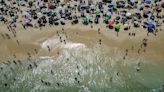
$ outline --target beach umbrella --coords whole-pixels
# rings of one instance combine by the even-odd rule
[[[149,14],[149,11],[143,11],[143,12],[145,15]]]
[[[124,24],[124,28],[128,28],[130,26],[127,24],[128,23]]]
[[[148,24],[148,28],[153,29],[155,28],[155,25],[153,24]]]
[[[1,14],[0,16],[0,20],[1,22],[4,18]]]
[[[100,15],[100,9],[96,9],[96,15]]]
[[[113,8],[113,4],[110,4],[109,3],[108,8],[112,9],[110,8]]]
[[[132,15],[131,13],[126,13],[127,18],[128,17]]]
[[[145,5],[143,9],[143,10],[147,10],[148,11],[149,10],[149,6],[147,5]]]
[[[116,29],[120,29],[120,25],[119,24],[115,24],[114,27]]]
[[[111,13],[109,12],[104,13],[107,15],[105,16],[111,16]]]
[[[47,7],[49,8],[53,6],[53,3],[49,3],[51,2],[47,3]]]
[[[161,2],[156,2],[156,5],[161,5]]]
[[[84,22],[88,22],[88,18],[86,17],[84,17],[83,20]]]
[[[95,5],[93,4],[91,4],[90,8],[93,9],[95,9]]]
[[[62,19],[61,17],[60,22],[65,23],[65,19],[63,17]]]
[[[149,24],[147,20],[145,20],[142,22],[146,25],[148,25]]]
[[[37,13],[38,17],[41,17],[43,15],[41,14],[43,13],[39,12]]]
[[[145,3],[150,4],[152,1],[153,0],[145,0]]]
[[[137,1],[135,0],[130,0],[130,2],[135,3]]]
[[[109,19],[108,15],[107,17],[106,15],[104,18],[104,21],[108,21]]]
[[[31,15],[27,12],[23,12],[23,16],[26,16],[27,17]]]
[[[148,7],[144,7],[143,12],[144,14],[148,14],[149,12],[149,11]]]
[[[109,20],[108,23],[110,25],[112,25],[116,22],[113,20]]]
[[[116,20],[120,20],[120,16],[118,16],[114,19]]]
[[[134,21],[135,24],[139,24],[139,22],[138,21]]]
[[[147,21],[147,23],[152,24],[154,23],[154,21],[150,19],[150,20]]]

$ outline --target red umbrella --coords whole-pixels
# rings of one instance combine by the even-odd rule
[[[51,2],[47,3],[47,7],[49,8],[53,6],[53,3],[49,3]]]
[[[113,20],[109,20],[108,23],[110,25],[112,25],[116,22]]]

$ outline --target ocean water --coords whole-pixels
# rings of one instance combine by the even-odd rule
[[[101,48],[95,48],[93,49],[83,49],[75,50],[69,49],[71,50],[64,49],[62,54],[57,58],[52,58],[47,56],[38,58],[33,58],[29,60],[25,60],[17,61],[19,60],[12,61],[8,61],[0,64],[0,92],[162,92],[162,85],[164,85],[164,69],[163,65],[156,63],[155,61],[147,60],[141,57],[133,58],[129,58],[125,60],[122,59],[122,55],[120,51],[116,48],[111,50],[104,50]],[[140,71],[135,71],[140,61]]]

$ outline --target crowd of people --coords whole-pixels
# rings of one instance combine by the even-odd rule
[[[164,4],[163,0],[139,0],[141,1],[135,0],[113,0],[93,1],[88,2],[81,0],[71,0],[67,3],[65,3],[65,4],[53,1],[49,2],[45,2],[42,0],[12,0],[14,1],[6,0],[1,0],[0,5],[1,5],[0,10],[0,21],[2,21],[7,25],[8,29],[13,31],[13,33],[17,33],[15,31],[18,22],[22,24],[23,28],[25,29],[28,27],[42,28],[43,27],[47,25],[45,24],[54,25],[67,25],[66,21],[70,21],[73,25],[77,24],[82,21],[83,24],[86,25],[93,24],[93,23],[97,24],[101,23],[100,22],[102,18],[104,24],[106,24],[106,27],[110,29],[114,29],[118,33],[121,27],[125,30],[129,30],[131,26],[136,27],[141,27],[147,28],[148,33],[151,32],[155,34],[156,36],[156,27],[160,26],[164,21],[163,19],[164,15],[162,15]],[[21,8],[23,7],[27,7],[25,9]],[[21,18],[20,22],[17,20]],[[133,10],[135,11],[130,11]]]
[[[125,32],[131,29],[131,27],[138,28],[142,27],[147,30],[147,34],[152,33],[156,36],[158,31],[159,31],[163,30],[159,27],[164,23],[163,7],[164,9],[164,1],[162,0],[101,0],[97,1],[95,0],[87,2],[88,1],[80,0],[70,0],[69,2],[65,3],[59,3],[61,2],[55,0],[50,2],[42,0],[1,0],[0,3],[0,22],[4,23],[7,27],[9,31],[13,33],[14,37],[16,37],[17,29],[17,24],[21,24],[25,31],[28,27],[39,28],[40,30],[47,25],[51,26],[50,27],[54,26],[58,26],[60,25],[65,26],[69,23],[71,23],[71,25],[75,25],[80,24],[80,22],[84,25],[88,26],[91,25],[91,29],[92,28],[97,24],[103,23],[107,29],[114,30],[117,32],[117,36],[119,36],[119,32],[122,28]],[[147,42],[148,39],[144,38],[142,42],[141,41],[141,46],[138,50],[138,54],[140,54],[141,49],[145,49],[142,51],[146,52]],[[8,38],[6,39],[11,39],[11,37],[7,34],[1,34],[1,35],[3,39]],[[127,56],[129,51],[130,50],[126,49],[125,52],[123,59],[126,59]],[[140,65],[141,67],[140,61],[137,65],[136,71],[140,72]],[[41,80],[41,82],[47,85],[51,85],[51,84],[43,80]],[[135,32],[131,33],[130,31],[129,36],[136,36]],[[60,42],[64,42],[66,45],[66,40],[62,40],[62,37],[60,37]],[[32,69],[34,67],[31,65],[29,65],[28,70]],[[98,41],[100,45],[102,44],[102,40],[100,38]],[[51,51],[51,47],[47,46],[49,52]],[[31,54],[27,52],[28,57],[30,58]],[[101,27],[100,29],[99,27],[98,32],[100,34]],[[17,39],[17,44],[20,45],[20,43]],[[78,79],[76,77],[75,80],[79,83]],[[38,53],[37,49],[33,50],[37,53]],[[12,55],[16,58],[16,54]],[[61,84],[57,83],[58,87]],[[59,37],[59,34],[57,30],[57,34]],[[132,51],[134,48],[134,46],[132,46]],[[118,71],[117,76],[119,76],[119,72]],[[51,71],[51,74],[53,74],[53,71]],[[64,29],[62,29],[63,31],[64,33]],[[13,63],[17,64],[16,62]],[[36,63],[35,66],[37,67]],[[77,74],[80,75],[80,73]]]

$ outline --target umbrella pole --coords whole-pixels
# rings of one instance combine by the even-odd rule
[[[119,35],[117,31],[117,33],[117,38]]]

